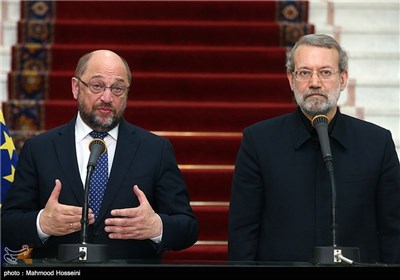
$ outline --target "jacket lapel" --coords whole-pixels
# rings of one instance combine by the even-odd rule
[[[126,121],[122,121],[119,126],[118,139],[115,153],[112,167],[107,187],[105,192],[100,211],[97,221],[95,223],[102,220],[103,216],[108,212],[106,211],[111,211],[110,206],[112,202],[116,196],[120,188],[123,184],[123,180],[125,177],[126,172],[129,172],[129,168],[126,167],[131,165],[131,161],[133,161],[140,142],[138,137],[136,135],[135,130],[133,126],[129,126]]]
[[[65,126],[61,127],[58,132],[58,137],[54,141],[56,152],[59,159],[63,174],[66,174],[67,182],[62,182],[63,188],[64,189],[68,187],[74,194],[80,206],[84,205],[83,204],[84,198],[84,188],[81,179],[78,166],[76,152],[65,152],[68,151],[76,151],[75,138],[75,123],[76,117],[72,121]]]

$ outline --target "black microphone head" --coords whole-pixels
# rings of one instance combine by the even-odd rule
[[[89,145],[90,155],[88,163],[88,168],[90,166],[95,167],[97,163],[97,161],[101,154],[105,153],[106,149],[106,144],[104,140],[99,138],[96,138],[92,140]]]
[[[313,126],[314,126],[316,130],[318,135],[322,153],[325,161],[331,161],[332,157],[328,132],[328,117],[325,115],[316,115],[312,120],[311,122]]]
[[[325,115],[318,115],[314,116],[311,122],[314,128],[315,127],[321,125],[328,125],[329,120],[327,116]]]
[[[93,149],[100,149],[101,152],[100,155],[104,153],[105,153],[106,149],[106,144],[104,140],[100,138],[93,138],[89,144],[89,149],[92,153]]]

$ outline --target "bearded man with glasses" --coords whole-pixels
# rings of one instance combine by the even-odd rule
[[[348,58],[346,53],[332,37],[324,34],[310,34],[302,37],[288,53],[286,66],[288,80],[298,106],[294,112],[256,123],[244,129],[242,141],[237,156],[233,179],[229,212],[228,239],[228,253],[230,261],[303,262],[307,263],[314,262],[314,248],[337,248],[346,247],[359,249],[359,262],[375,265],[382,263],[400,264],[400,165],[391,132],[383,127],[341,113],[338,107],[338,100],[348,81]],[[319,118],[325,122],[325,134],[316,130]],[[343,263],[342,259],[337,259],[332,249],[331,260]]]
[[[182,174],[177,164],[172,144],[166,139],[128,122],[123,118],[125,110],[132,78],[130,69],[126,60],[110,50],[97,50],[82,56],[78,62],[74,76],[71,80],[72,94],[78,105],[78,113],[70,122],[27,140],[21,150],[13,184],[2,206],[2,241],[9,249],[18,250],[27,245],[33,249],[33,258],[56,258],[61,244],[79,244],[81,240],[82,220],[82,208],[84,204],[84,191],[88,160],[91,153],[88,147],[96,135],[103,135],[108,158],[104,164],[105,174],[101,181],[103,188],[101,193],[89,194],[89,203],[95,199],[96,214],[92,208],[88,210],[88,226],[87,243],[108,245],[108,259],[143,260],[160,261],[163,252],[170,250],[181,250],[189,247],[197,241],[198,233],[198,222],[191,207],[187,187]]]

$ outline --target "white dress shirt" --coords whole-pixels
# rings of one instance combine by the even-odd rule
[[[75,126],[75,137],[76,151],[79,170],[83,186],[85,186],[86,177],[87,173],[87,165],[90,154],[89,145],[93,138],[89,134],[92,130],[89,126],[85,124],[80,116],[80,113],[78,113]],[[118,125],[107,133],[109,134],[104,138],[106,145],[108,156],[108,173],[110,176],[110,173],[115,153],[117,140],[118,136]],[[38,234],[44,244],[49,236],[42,231],[39,224],[39,219],[43,209],[39,213],[37,217],[36,223]],[[157,237],[150,239],[154,242],[159,243],[162,237],[162,232],[161,235]],[[158,218],[161,219],[157,213]]]

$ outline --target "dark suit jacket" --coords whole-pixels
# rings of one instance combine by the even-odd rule
[[[167,250],[179,250],[189,247],[197,241],[198,233],[198,223],[190,206],[187,189],[182,175],[177,166],[173,148],[168,140],[146,131],[123,120],[120,125],[114,160],[99,216],[94,225],[89,226],[88,243],[108,244],[110,259],[160,259],[160,253]],[[58,237],[52,236],[43,245],[38,236],[36,228],[36,218],[39,210],[43,209],[54,187],[56,178],[61,179],[62,187],[59,202],[63,204],[82,206],[84,199],[84,187],[79,174],[75,145],[75,119],[69,123],[27,140],[20,154],[13,184],[2,206],[2,241],[9,247],[15,250],[26,244],[34,248],[33,253],[34,258],[56,257],[60,244],[71,244],[81,242],[80,232]],[[163,224],[163,241],[158,245],[150,240],[110,240],[104,229],[104,220],[109,217],[111,209],[136,207],[140,204],[132,189],[135,184],[143,191],[156,213],[160,214]]]
[[[332,246],[332,197],[330,177],[320,151],[318,142],[313,141],[298,111],[272,119],[260,122],[244,129],[242,142],[237,158],[233,181],[229,214],[229,260],[307,262],[311,260],[312,248],[316,246]],[[330,140],[336,184],[336,229],[338,246],[359,247],[362,262],[372,262],[400,263],[400,166],[394,143],[389,131],[370,123],[339,113],[330,136]]]

